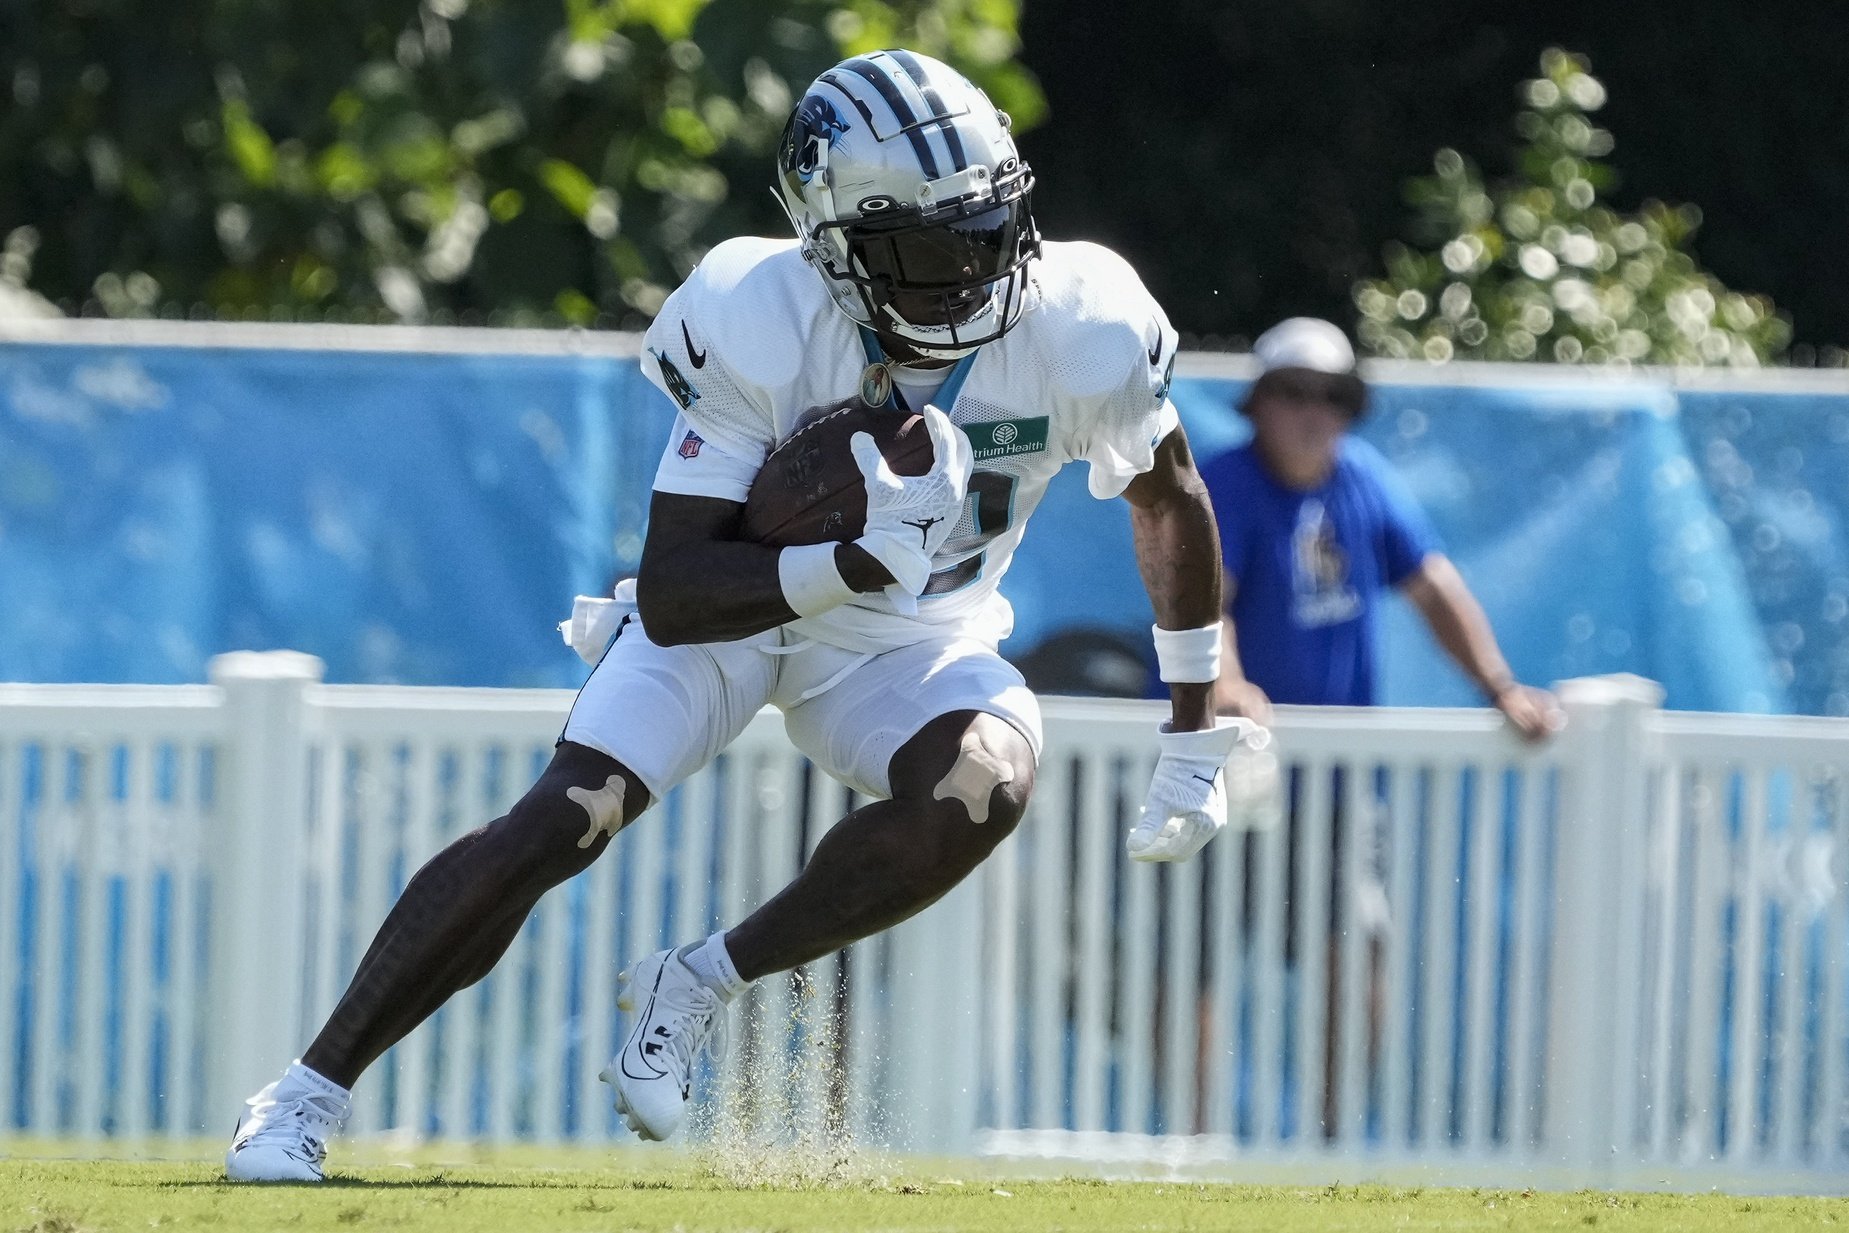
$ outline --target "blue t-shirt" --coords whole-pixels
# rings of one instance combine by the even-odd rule
[[[1231,609],[1244,676],[1262,688],[1273,702],[1288,704],[1373,705],[1376,679],[1374,612],[1382,592],[1403,582],[1440,543],[1425,516],[1377,449],[1351,435],[1342,439],[1334,472],[1318,489],[1300,492],[1281,485],[1266,471],[1252,442],[1218,456],[1202,467],[1219,523],[1225,565],[1236,586]]]

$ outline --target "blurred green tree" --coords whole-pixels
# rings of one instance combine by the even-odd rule
[[[1015,62],[1018,0],[369,0],[308,6],[277,0],[173,0],[156,11],[130,0],[66,0],[58,5],[0,4],[0,138],[0,239],[8,239],[11,276],[67,308],[123,316],[202,314],[224,317],[634,324],[649,317],[710,244],[736,232],[782,233],[783,220],[767,189],[772,151],[794,97],[819,70],[846,54],[902,44],[948,59],[1027,126],[1045,107],[1034,79]]]
[[[1587,118],[1605,102],[1605,91],[1584,57],[1551,48],[1541,57],[1539,77],[1525,82],[1515,128],[1526,143],[1517,153],[1516,175],[1487,188],[1477,169],[1454,149],[1441,149],[1434,158],[1434,175],[1409,182],[1407,197],[1416,210],[1415,235],[1428,249],[1394,243],[1386,251],[1387,278],[1357,283],[1358,337],[1369,352],[1399,358],[1559,361],[1564,363],[1756,366],[1779,358],[1790,340],[1790,327],[1766,297],[1732,292],[1698,265],[1689,245],[1701,219],[1698,208],[1646,201],[1635,215],[1620,214],[1599,202],[1617,177],[1603,159],[1613,148],[1612,136]]]

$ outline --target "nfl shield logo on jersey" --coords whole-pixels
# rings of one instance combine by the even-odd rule
[[[703,444],[703,439],[696,432],[689,430],[678,447],[679,456],[684,459],[692,459],[697,457]]]

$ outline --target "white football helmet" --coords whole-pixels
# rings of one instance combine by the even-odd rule
[[[951,360],[1003,335],[1024,311],[1028,264],[1040,251],[1029,205],[1033,176],[1011,140],[1008,117],[964,76],[937,60],[902,49],[847,59],[812,82],[790,117],[779,149],[777,189],[808,260],[822,275],[836,304],[853,320],[926,356]]]

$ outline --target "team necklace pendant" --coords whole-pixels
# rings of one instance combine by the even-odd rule
[[[863,370],[860,380],[860,395],[864,404],[873,407],[883,407],[891,400],[893,385],[892,376],[888,365],[884,363],[873,363]]]

